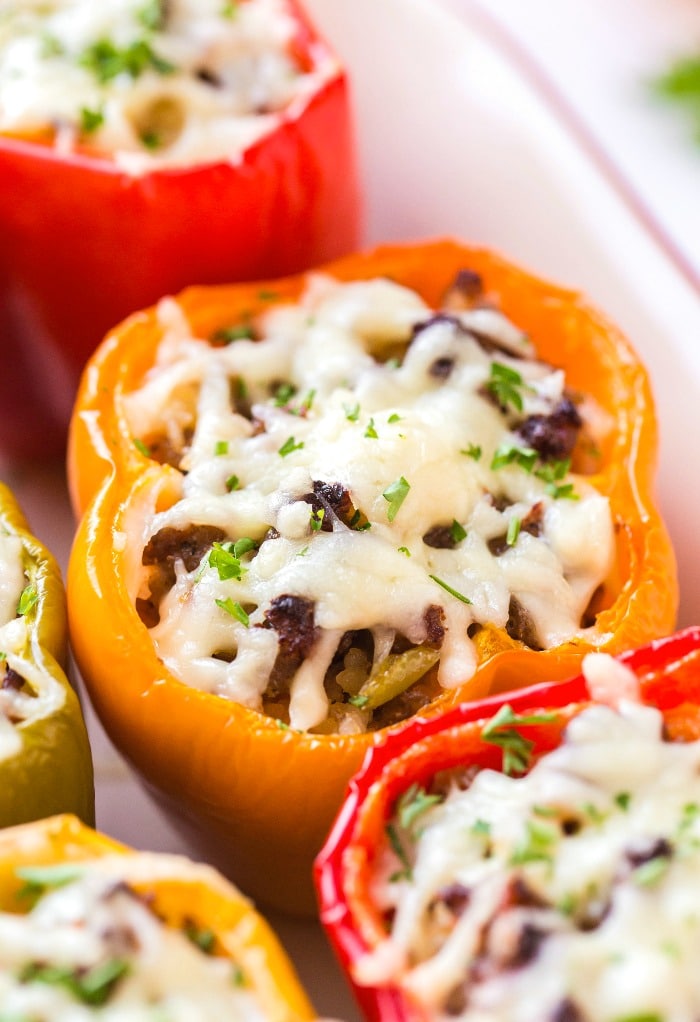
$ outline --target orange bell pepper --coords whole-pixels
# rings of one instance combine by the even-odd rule
[[[74,413],[69,444],[69,475],[75,510],[84,514],[68,569],[69,611],[75,654],[94,705],[114,743],[173,813],[201,855],[210,857],[257,898],[297,911],[312,905],[311,867],[349,778],[381,733],[319,735],[281,729],[278,722],[253,710],[182,684],[163,665],[128,593],[136,564],[129,536],[145,507],[170,507],[179,488],[180,472],[155,461],[133,441],[124,412],[124,397],[138,386],[152,362],[161,334],[153,309],[132,317],[110,334],[86,370]],[[434,308],[461,268],[477,271],[505,313],[533,338],[540,357],[565,369],[569,386],[592,395],[615,424],[587,480],[609,499],[616,533],[617,561],[613,575],[605,583],[592,642],[574,640],[542,653],[533,651],[494,627],[485,626],[476,637],[479,668],[467,684],[442,694],[420,713],[432,715],[460,702],[544,679],[562,679],[576,672],[581,656],[591,648],[616,653],[672,630],[676,606],[675,565],[669,539],[651,496],[656,444],[655,419],[647,375],[621,333],[575,294],[542,281],[487,252],[446,241],[386,248],[334,262],[322,269],[342,281],[387,277],[413,288]],[[309,279],[304,275],[262,284],[188,289],[177,300],[197,337],[209,337],[232,323],[299,295]]]
[[[193,863],[182,857],[137,852],[84,825],[71,815],[62,815],[0,832],[0,912],[25,913],[33,904],[27,894],[68,883],[93,866],[106,870],[116,883],[125,882],[169,928],[185,931],[203,950],[232,962],[243,985],[251,991],[261,1016],[275,1022],[298,1022],[316,1017],[291,964],[270,927],[245,898],[210,867]]]

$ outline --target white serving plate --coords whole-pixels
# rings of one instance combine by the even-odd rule
[[[681,557],[682,625],[700,620],[700,535],[693,512],[700,503],[700,474],[692,442],[700,433],[700,299],[541,97],[460,0],[307,0],[307,7],[348,63],[354,84],[360,150],[366,197],[366,241],[371,242],[447,234],[492,247],[555,280],[582,289],[628,332],[651,371],[659,407],[662,438],[659,484],[662,506]],[[182,852],[181,843],[144,796],[88,711],[96,767],[98,827],[135,847]],[[269,916],[292,956],[319,1013],[353,1022],[360,1017],[317,924]],[[6,465],[2,473],[22,503],[36,533],[66,566],[73,530],[62,465],[26,467]]]

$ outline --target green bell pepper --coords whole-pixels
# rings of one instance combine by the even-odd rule
[[[0,482],[0,826],[19,824],[62,812],[73,812],[89,823],[94,822],[94,787],[90,747],[78,697],[66,678],[67,634],[65,595],[60,570],[54,558],[30,532],[26,520],[11,491]]]

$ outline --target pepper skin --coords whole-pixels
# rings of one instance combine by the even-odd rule
[[[70,411],[83,365],[109,328],[128,314],[192,283],[205,284],[293,273],[350,251],[358,244],[359,206],[348,80],[339,66],[317,90],[279,115],[278,127],[244,151],[240,160],[164,169],[131,177],[106,158],[86,151],[66,155],[40,140],[0,136],[0,332],[4,339],[0,398],[4,411],[0,433],[0,449],[7,457],[43,459],[63,452]],[[313,69],[334,58],[295,2],[291,1],[300,26],[296,50],[303,65]]]
[[[27,912],[26,882],[18,873],[20,869],[86,863],[102,859],[124,858],[124,873],[132,864],[139,875],[129,874],[129,882],[148,902],[166,924],[179,929],[186,927],[213,935],[217,945],[217,954],[230,959],[239,967],[259,1001],[262,1016],[272,1022],[301,1022],[316,1017],[289,960],[270,927],[239,892],[208,866],[194,864],[181,857],[137,852],[85,826],[73,815],[60,815],[39,822],[9,829],[0,834],[0,910],[14,912]]]
[[[0,761],[0,826],[22,823],[58,812],[74,812],[87,822],[94,821],[94,795],[91,753],[78,699],[64,672],[67,654],[67,636],[65,596],[59,568],[50,553],[30,534],[26,521],[13,496],[6,486],[0,483],[0,530],[21,540],[24,571],[29,584],[36,587],[38,599],[24,615],[27,626],[27,643],[21,653],[22,659],[30,662],[57,690],[55,698],[61,703],[41,718],[17,723],[15,732],[21,740],[21,751]]]
[[[397,799],[414,784],[425,786],[436,773],[466,764],[500,770],[503,752],[482,738],[484,724],[506,704],[517,714],[542,715],[547,722],[518,726],[518,732],[532,742],[534,758],[556,747],[568,722],[592,701],[583,675],[561,683],[545,683],[510,694],[456,707],[440,717],[412,722],[369,753],[359,774],[352,780],[343,806],[314,868],[321,920],[351,983],[353,963],[387,937],[384,922],[372,903],[370,881],[376,851],[385,839],[385,827]],[[618,657],[639,677],[641,701],[662,710],[669,740],[690,741],[700,738],[700,628],[691,628]],[[373,988],[353,984],[355,994],[367,1019],[378,1022],[428,1022],[424,1010],[394,985]]]
[[[114,743],[170,810],[200,857],[209,858],[257,899],[294,911],[308,911],[314,904],[310,867],[339,805],[346,785],[369,747],[381,740],[382,732],[347,735],[316,735],[281,729],[274,719],[178,682],[157,658],[152,642],[129,597],[130,544],[127,539],[129,514],[147,505],[165,507],[173,501],[177,470],[154,463],[135,446],[123,413],[122,396],[136,387],[152,361],[160,335],[153,310],[132,317],[109,336],[85,372],[72,423],[69,445],[69,474],[75,510],[84,514],[68,570],[69,609],[74,653],[95,707]],[[563,367],[573,387],[593,395],[611,417],[615,428],[601,453],[598,471],[587,480],[610,498],[618,545],[618,568],[603,594],[596,648],[614,654],[671,631],[676,616],[675,562],[668,538],[650,495],[657,435],[647,376],[622,336],[576,294],[540,281],[489,253],[446,241],[384,248],[336,262],[322,269],[342,280],[388,277],[417,290],[433,308],[461,268],[477,270],[508,316],[535,339],[541,357]],[[577,640],[546,652],[533,652],[495,628],[485,627],[478,636],[479,670],[464,687],[445,692],[421,713],[436,714],[456,703],[541,680],[571,677],[590,645]],[[305,288],[306,276],[262,284],[188,290],[178,299],[197,336],[205,337],[270,305],[270,291],[281,301],[293,299]]]

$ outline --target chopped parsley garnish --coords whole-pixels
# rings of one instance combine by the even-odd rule
[[[33,583],[29,583],[23,590],[20,596],[17,607],[17,613],[20,617],[26,615],[35,605],[39,598],[39,594],[37,586]]]
[[[460,453],[471,458],[476,461],[480,461],[482,454],[482,449],[480,445],[469,443],[466,448],[461,449]]]
[[[214,542],[208,558],[209,565],[217,570],[219,579],[223,581],[232,579],[241,580],[248,570],[242,566],[240,559],[244,554],[255,548],[256,545],[254,541],[246,537],[239,540],[234,543],[230,542],[221,543]]]
[[[213,340],[226,344],[234,343],[239,340],[255,338],[254,329],[250,323],[244,323],[217,330],[213,336]]]
[[[343,404],[343,408],[345,413],[345,418],[349,421],[354,422],[358,421],[360,413],[360,406],[358,402],[353,405]]]
[[[238,987],[242,987],[246,985],[247,981],[245,973],[240,965],[236,963],[233,963],[231,969],[231,981],[234,986]]]
[[[284,407],[294,397],[298,390],[291,383],[283,382],[277,389],[274,396],[274,404],[278,407]]]
[[[83,134],[91,134],[98,130],[102,125],[104,121],[104,116],[103,111],[90,109],[83,106],[80,110],[80,129]]]
[[[402,475],[400,478],[388,486],[382,493],[383,498],[388,502],[387,517],[389,522],[393,522],[397,514],[410,490],[410,484]]]
[[[214,456],[222,456],[227,454],[229,449],[229,442],[224,440],[220,440],[216,442],[214,449]]]
[[[516,727],[550,722],[556,719],[556,713],[539,713],[527,715],[517,715],[509,704],[504,704],[482,730],[481,737],[486,742],[500,747],[503,752],[503,772],[508,775],[525,772],[530,764],[534,742],[520,734]]]
[[[491,824],[487,821],[482,819],[478,819],[471,825],[470,831],[472,834],[482,836],[489,836],[491,832]]]
[[[640,1013],[617,1017],[612,1022],[664,1022],[664,1019],[656,1013],[652,1012],[645,1013]]]
[[[393,413],[387,418],[387,423],[392,424],[396,423],[400,421],[402,417],[397,413]]]
[[[291,453],[304,447],[304,441],[296,443],[294,436],[290,436],[280,448],[278,452],[280,456],[285,457]]]
[[[509,442],[500,445],[494,453],[490,468],[494,471],[511,464],[516,464],[523,468],[526,472],[532,472],[538,458],[537,451],[528,447],[522,447],[516,444]]]
[[[18,979],[23,983],[43,983],[48,985],[61,986],[70,992],[74,998],[87,1005],[100,1006],[107,1003],[117,983],[128,974],[131,965],[123,959],[114,958],[85,970],[55,965],[48,965],[41,962],[30,962],[20,970]]]
[[[472,601],[466,596],[450,586],[447,582],[434,575],[430,574],[429,577],[438,585],[455,598],[466,604],[471,604]]]
[[[249,615],[244,609],[238,601],[233,601],[230,597],[225,599],[215,599],[216,605],[233,617],[246,627],[249,627]]]
[[[521,390],[529,389],[520,373],[510,367],[498,362],[492,362],[490,368],[490,375],[485,385],[487,390],[495,397],[500,405],[506,408],[511,404],[517,411],[522,411],[523,405]]]
[[[160,136],[151,131],[145,131],[140,136],[140,140],[146,149],[155,150],[159,148],[161,144]]]
[[[436,794],[428,794],[422,786],[413,783],[398,799],[396,807],[396,814],[402,828],[413,832],[416,822],[427,810],[443,801],[443,796]]]
[[[83,873],[82,867],[74,864],[61,863],[53,865],[18,867],[15,871],[17,877],[25,882],[18,893],[19,897],[37,899],[48,890],[59,888],[78,879]]]
[[[325,514],[325,510],[322,508],[311,511],[310,518],[310,526],[313,531],[317,532],[322,529],[323,521]]]
[[[614,796],[614,801],[621,810],[625,812],[628,810],[631,799],[631,794],[628,792],[620,792]]]
[[[385,832],[389,841],[390,846],[401,863],[404,868],[400,871],[395,873],[390,877],[390,881],[394,882],[401,879],[410,879],[412,875],[412,867],[407,853],[403,845],[394,825],[390,823],[385,826]]]
[[[364,708],[367,704],[370,698],[366,695],[361,695],[357,694],[352,696],[347,701],[352,705],[358,708]]]
[[[369,422],[366,428],[364,435],[367,438],[378,439],[378,434],[376,430],[373,418],[370,418]]]
[[[356,509],[353,514],[348,524],[349,528],[354,531],[365,531],[371,528],[371,523],[367,520],[363,521],[363,513],[358,509]]]
[[[117,48],[111,39],[104,38],[89,46],[79,58],[79,63],[92,72],[101,83],[105,83],[124,73],[135,79],[147,70],[153,70],[163,75],[170,74],[175,70],[174,66],[157,55],[147,41],[143,39],[137,40],[122,49]]]
[[[663,97],[674,102],[691,116],[696,139],[700,140],[700,55],[691,55],[677,60],[655,83],[656,91]]]
[[[238,476],[234,474],[227,478],[225,483],[227,491],[231,492],[236,490],[240,488],[240,480]]]
[[[401,546],[398,548],[398,552],[403,554],[408,557],[412,556],[411,555],[410,550],[405,546]]]
[[[527,820],[526,825],[526,832],[522,841],[516,848],[510,859],[510,865],[521,865],[531,862],[552,860],[553,846],[558,839],[559,833],[557,829],[551,825],[542,823],[536,820]]]
[[[515,516],[510,519],[508,526],[506,537],[506,544],[511,547],[515,545],[519,536],[521,529],[521,519]]]
[[[575,493],[573,483],[563,483],[559,482],[567,475],[570,468],[570,458],[546,463],[537,468],[534,473],[536,477],[546,482],[546,492],[555,499],[568,499],[579,500],[579,495]]]
[[[453,542],[457,544],[465,539],[467,535],[467,533],[463,526],[454,518],[450,528],[450,535]]]
[[[235,18],[238,13],[239,4],[238,0],[225,0],[221,10],[221,16],[230,19]]]
[[[164,0],[149,0],[137,13],[137,17],[141,24],[146,28],[154,31],[163,27],[165,22],[165,4]]]
[[[143,456],[147,457],[151,457],[151,452],[149,447],[139,438],[134,438],[133,443],[136,448]]]
[[[212,954],[215,945],[216,937],[214,931],[209,928],[198,927],[193,921],[187,921],[184,927],[184,931],[189,940],[197,947],[206,954]]]

